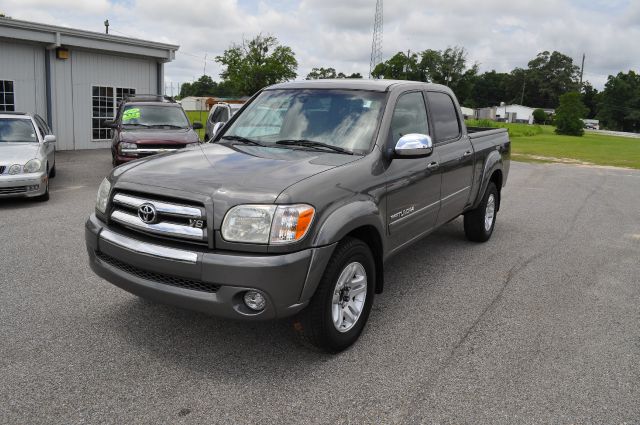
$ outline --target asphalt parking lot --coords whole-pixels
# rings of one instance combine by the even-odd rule
[[[241,324],[143,301],[97,278],[88,267],[84,242],[84,221],[94,208],[96,188],[111,168],[108,151],[59,153],[50,202],[0,201],[0,423],[580,423],[640,423],[640,171],[543,164],[513,163],[493,239],[482,245],[465,241],[460,218],[399,255],[387,265],[385,292],[376,298],[368,326],[356,346],[336,357],[312,352],[296,344],[283,322]]]

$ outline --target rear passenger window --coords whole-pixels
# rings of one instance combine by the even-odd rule
[[[448,94],[437,92],[428,92],[427,96],[434,128],[436,142],[440,142],[458,138],[461,133],[456,108],[452,98]]]
[[[415,133],[425,135],[429,134],[426,109],[423,96],[421,92],[413,92],[402,95],[398,100],[393,115],[391,125],[391,135],[394,146],[403,135]]]

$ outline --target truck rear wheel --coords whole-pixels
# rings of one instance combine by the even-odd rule
[[[356,238],[346,238],[337,247],[326,268],[320,283],[307,308],[294,318],[293,323],[294,330],[302,342],[326,352],[337,353],[349,347],[357,340],[367,321],[373,301],[375,286],[375,269],[374,258],[368,245]]]
[[[495,225],[499,193],[494,183],[490,182],[485,192],[481,202],[476,209],[467,212],[464,216],[464,228],[466,237],[471,241],[478,242],[485,242],[489,240],[493,232]]]

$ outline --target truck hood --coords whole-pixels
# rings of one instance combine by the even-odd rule
[[[151,129],[147,130],[125,130],[120,133],[120,141],[125,142],[141,144],[186,144],[198,142],[198,135],[191,129]]]
[[[5,166],[16,164],[24,165],[28,161],[35,158],[41,158],[40,151],[40,143],[4,143],[0,143],[0,165],[7,165]]]
[[[284,189],[306,178],[361,158],[357,156],[284,148],[267,148],[258,146],[210,144],[196,146],[172,153],[164,154],[129,163],[114,170],[116,185],[125,186],[136,185],[137,189],[162,194],[157,188],[169,189],[171,193],[182,192],[190,192],[211,197],[215,206],[224,210],[234,205],[246,203],[273,203]]]

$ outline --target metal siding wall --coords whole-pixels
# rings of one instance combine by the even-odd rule
[[[35,112],[46,118],[45,78],[44,57],[44,48],[39,46],[2,40],[0,44],[0,79],[14,81],[15,101],[15,110],[22,112]]]
[[[72,69],[70,60],[59,60],[55,58],[55,51],[51,51],[51,55],[52,103],[52,115],[53,130],[57,137],[57,144],[56,148],[59,150],[71,150],[75,149],[74,131],[74,113],[72,92]]]
[[[110,142],[92,142],[91,125],[92,100],[91,95],[91,86],[105,86],[129,88],[135,88],[138,93],[155,93],[157,88],[155,69],[156,61],[134,58],[115,56],[76,50],[71,52],[71,58],[73,85],[73,124],[75,139],[75,149],[83,149],[106,148],[110,147]],[[152,68],[154,72],[150,72]]]

